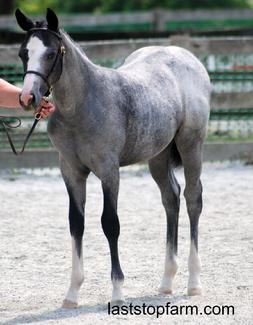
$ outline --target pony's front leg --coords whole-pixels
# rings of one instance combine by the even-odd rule
[[[111,257],[111,278],[113,287],[112,294],[112,303],[117,305],[124,303],[124,297],[122,291],[124,276],[120,264],[118,250],[118,239],[120,232],[120,226],[118,217],[117,212],[117,205],[119,185],[119,167],[111,167],[105,169],[100,177],[102,184],[103,193],[104,199],[104,203],[102,216],[101,220],[104,233],[107,238],[109,245]]]
[[[62,173],[66,186],[69,196],[69,217],[70,231],[72,239],[72,266],[71,279],[70,286],[68,290],[62,306],[64,308],[76,308],[78,305],[78,296],[79,290],[82,284],[84,279],[83,272],[83,259],[82,240],[84,229],[84,210],[86,191],[86,180],[88,176],[89,172],[88,171],[82,172],[75,170],[70,169],[64,162],[61,162],[61,169]]]

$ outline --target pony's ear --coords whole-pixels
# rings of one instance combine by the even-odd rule
[[[18,23],[22,30],[23,29],[25,31],[29,31],[30,29],[34,27],[34,23],[27,17],[18,9],[16,9],[15,13],[16,19]]]
[[[48,29],[55,31],[58,31],[58,19],[55,13],[52,9],[48,8],[47,9],[46,19],[48,24]]]

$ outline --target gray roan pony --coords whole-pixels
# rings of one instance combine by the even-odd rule
[[[116,304],[125,300],[122,291],[124,277],[120,264],[118,250],[118,240],[120,228],[117,212],[117,203],[119,187],[119,167],[143,161],[148,161],[151,174],[159,187],[167,218],[167,241],[164,273],[159,291],[166,294],[172,294],[172,282],[178,268],[176,259],[177,255],[178,225],[180,198],[180,188],[172,170],[180,163],[183,165],[186,183],[184,192],[190,221],[190,231],[191,241],[188,265],[189,271],[188,295],[196,295],[201,293],[200,272],[200,260],[198,254],[198,222],[202,207],[202,186],[200,181],[203,140],[206,133],[209,111],[210,82],[206,70],[194,56],[186,50],[175,46],[165,47],[154,46],[142,48],[132,53],[118,69],[111,69],[98,66],[92,63],[82,51],[58,26],[58,18],[52,10],[47,9],[46,21],[34,23],[19,10],[16,11],[16,18],[21,28],[27,32],[19,53],[24,65],[25,75],[21,99],[24,106],[32,105],[34,108],[52,85],[52,94],[56,109],[49,119],[48,130],[52,142],[59,152],[61,170],[69,196],[69,218],[72,241],[72,269],[71,282],[63,306],[69,308],[77,306],[78,294],[83,278],[82,240],[84,228],[84,211],[87,177],[91,171],[101,180],[104,199],[102,218],[102,227],[109,244],[111,258],[112,302]]]

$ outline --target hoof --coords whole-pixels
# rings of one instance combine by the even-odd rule
[[[202,292],[201,288],[189,288],[188,291],[188,295],[191,296],[201,295],[202,293]]]
[[[112,301],[111,302],[112,307],[113,306],[117,306],[120,307],[126,305],[126,301],[124,300],[114,300]]]
[[[77,302],[73,302],[69,300],[65,299],[64,300],[62,306],[62,308],[69,309],[73,309],[78,307],[78,303]]]
[[[172,290],[170,289],[165,288],[161,287],[158,289],[159,294],[170,295],[172,295]]]

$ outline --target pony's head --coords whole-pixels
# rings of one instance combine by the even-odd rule
[[[18,8],[15,13],[16,18],[19,25],[23,30],[27,32],[24,41],[21,45],[19,52],[19,56],[23,62],[24,70],[24,83],[20,99],[23,107],[26,108],[31,107],[36,108],[38,105],[42,97],[50,92],[52,86],[60,77],[62,70],[62,65],[63,55],[65,51],[64,47],[62,43],[61,35],[58,28],[58,19],[55,13],[51,9],[47,9],[46,20],[34,22],[23,14]]]

